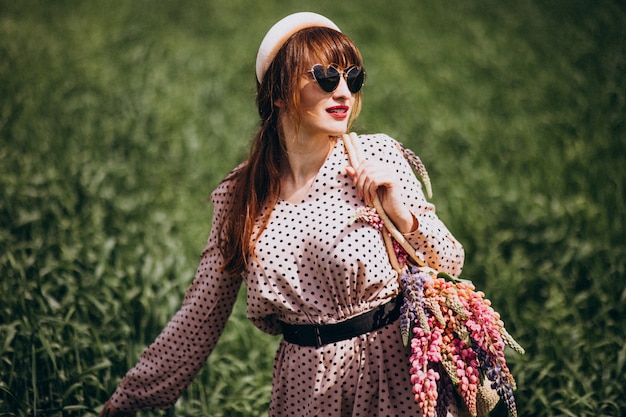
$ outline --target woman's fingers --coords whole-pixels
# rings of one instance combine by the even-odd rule
[[[105,404],[98,417],[135,417],[136,413],[120,411],[111,404],[109,399]]]
[[[401,188],[397,183],[397,179],[395,171],[390,170],[383,164],[378,163],[376,164],[363,160],[357,169],[352,166],[346,167],[345,173],[351,177],[357,190],[357,196],[370,206],[374,206],[374,199],[378,196],[383,209],[401,232],[407,232],[414,231],[418,225],[418,221],[410,211],[403,203],[403,198],[401,194]]]
[[[378,163],[373,163],[364,159],[357,169],[351,166],[346,168],[346,172],[353,180],[358,193],[359,198],[363,199],[367,205],[372,205],[377,193],[382,197],[386,195],[388,190],[394,188],[393,175],[385,165]]]

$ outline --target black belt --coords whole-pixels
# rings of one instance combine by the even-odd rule
[[[338,323],[322,325],[299,325],[280,322],[284,338],[288,342],[302,346],[317,347],[355,337],[381,328],[397,320],[400,315],[400,310],[403,300],[402,294],[390,301],[370,311]]]

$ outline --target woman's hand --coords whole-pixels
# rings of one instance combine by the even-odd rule
[[[397,173],[382,163],[363,160],[356,169],[351,166],[346,167],[346,172],[352,179],[357,189],[359,198],[363,199],[367,205],[372,206],[376,195],[380,200],[381,204],[386,213],[401,233],[408,233],[417,229],[418,225],[417,220],[404,204],[401,187],[397,178]]]
[[[110,401],[110,400],[105,403],[103,408],[98,417],[133,417],[137,414],[133,412],[125,412],[118,409],[113,406]]]

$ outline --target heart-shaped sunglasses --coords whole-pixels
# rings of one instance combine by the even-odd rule
[[[322,90],[329,93],[334,91],[337,87],[342,76],[346,81],[349,91],[354,94],[361,90],[364,83],[365,75],[364,69],[358,66],[351,66],[342,71],[333,64],[326,66],[320,64],[316,64],[308,72],[312,74],[314,78]]]

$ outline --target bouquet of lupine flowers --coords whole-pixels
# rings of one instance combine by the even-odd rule
[[[486,399],[489,393],[503,400],[511,416],[518,416],[513,391],[516,387],[515,381],[506,363],[504,351],[506,344],[521,355],[525,351],[506,330],[498,313],[492,308],[489,300],[468,281],[459,279],[427,267],[385,214],[379,201],[374,201],[374,207],[360,207],[355,214],[352,220],[366,222],[382,232],[394,268],[399,273],[404,302],[401,308],[400,325],[404,344],[411,347],[410,366],[411,381],[415,399],[425,417],[444,417],[455,396],[460,396],[471,416],[486,415],[496,402]],[[429,197],[431,193],[429,177],[419,158],[411,151],[399,146],[399,150],[420,175]],[[350,134],[343,137],[352,164],[356,167],[360,160],[355,134]],[[420,266],[412,266],[412,261]]]
[[[407,266],[409,256],[394,239],[394,248],[398,261],[405,267],[399,277],[405,301],[401,307],[400,324],[404,344],[411,347],[410,371],[415,399],[426,417],[445,417],[448,405],[453,401],[455,388],[472,417],[481,414],[476,399],[482,384],[488,384],[504,402],[512,416],[518,416],[513,392],[516,388],[515,380],[506,363],[504,352],[506,344],[521,355],[525,351],[506,330],[499,314],[492,308],[489,300],[469,281],[459,279],[427,267]],[[387,234],[382,220],[374,208],[362,207],[356,210],[353,220],[366,222]]]
[[[516,416],[517,412],[513,392],[516,387],[514,379],[506,363],[504,350],[506,344],[521,355],[525,351],[507,332],[499,315],[491,306],[489,300],[468,281],[456,279],[448,275],[424,268],[413,267],[406,270],[400,278],[405,301],[401,309],[401,331],[404,342],[411,347],[410,370],[414,395],[425,417],[445,416],[447,406],[451,401],[455,387],[472,417],[477,415],[477,395],[481,384],[489,383],[506,405],[511,416]]]

